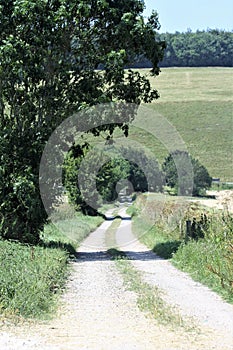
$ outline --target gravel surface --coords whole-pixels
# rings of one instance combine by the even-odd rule
[[[198,304],[190,314],[194,312],[198,320],[202,323],[202,312],[205,320],[201,334],[194,331],[188,332],[180,328],[175,330],[159,325],[156,321],[139,311],[137,304],[137,296],[134,292],[126,290],[121,276],[116,267],[115,262],[110,259],[106,252],[105,241],[105,231],[112,224],[111,220],[105,222],[83,242],[78,251],[77,260],[72,263],[73,270],[67,285],[67,289],[62,297],[58,316],[49,322],[38,323],[30,328],[26,326],[20,326],[13,329],[4,330],[0,335],[0,350],[32,350],[36,349],[67,350],[85,349],[102,350],[134,349],[149,350],[183,350],[220,349],[224,350],[233,349],[229,333],[231,325],[232,307],[218,299],[214,293],[207,294],[204,299],[206,304],[212,305],[215,320],[219,317],[223,321],[213,328],[212,319],[213,315],[209,315],[207,305],[200,304],[202,299],[195,300],[198,294],[202,295],[202,291],[207,289],[194,283],[190,285],[190,280],[188,276],[178,271],[167,262],[159,259],[138,242],[136,242],[131,232],[130,223],[122,209],[121,215],[125,217],[117,233],[118,244],[122,245],[132,259],[134,266],[143,271],[144,279],[152,284],[159,285],[164,291],[164,296],[171,302],[183,307],[185,314],[191,304]],[[178,297],[184,287],[187,292]]]
[[[151,285],[157,286],[163,293],[163,299],[170,304],[178,307],[181,315],[192,317],[202,326],[209,327],[216,332],[221,332],[230,348],[233,349],[233,305],[227,303],[219,296],[208,288],[197,282],[193,281],[189,275],[183,272],[178,270],[168,261],[159,257],[136,239],[131,230],[131,222],[125,219],[122,223],[116,234],[116,240],[120,250],[125,251],[136,269],[142,272],[143,280]]]

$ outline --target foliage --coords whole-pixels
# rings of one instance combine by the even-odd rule
[[[168,33],[164,34],[161,34],[161,39],[165,40],[167,45],[163,61],[160,66],[180,66],[184,67],[187,66],[192,67],[221,66],[232,67],[233,65],[232,57],[233,53],[233,46],[232,42],[233,38],[233,32],[228,32],[216,29],[210,29],[206,31],[198,31],[194,32],[188,31],[185,33],[181,33],[177,32],[173,34]]]
[[[0,236],[6,239],[16,239],[23,242],[39,243],[38,229],[42,229],[45,214],[38,191],[38,180],[28,167],[26,162],[22,167],[21,170],[16,168],[18,164],[13,168],[14,159],[10,159],[13,153],[9,152],[4,154],[2,158],[4,160],[0,169],[0,197],[1,201],[0,210]],[[0,153],[6,151],[0,147]],[[21,161],[25,160],[22,155]],[[0,144],[1,142],[1,136],[0,138]]]
[[[201,238],[191,239],[186,237],[186,220],[194,221],[194,217],[198,223],[203,221],[203,209],[196,204],[185,204],[185,202],[175,201],[175,197],[167,198],[162,211],[160,211],[159,217],[154,217],[153,213],[161,207],[161,204],[154,195],[150,201],[146,200],[145,196],[139,197],[134,205],[136,214],[133,218],[133,231],[140,239],[145,244],[157,254],[166,259],[171,259],[171,262],[178,268],[189,273],[195,279],[205,284],[223,296],[229,301],[233,302],[233,218],[231,213],[222,211],[214,212],[210,211],[205,213],[208,220],[204,220],[204,225],[202,225]]]
[[[232,58],[233,54],[233,32],[228,32],[223,30],[213,29],[209,29],[206,31],[197,30],[195,33],[189,30],[183,33],[179,32],[171,33],[163,33],[159,35],[159,39],[166,41],[166,48],[163,60],[160,64],[161,67],[207,67],[212,66],[233,67],[233,62]],[[134,66],[134,67],[145,68],[151,68],[151,62],[143,56],[139,56]]]
[[[186,185],[191,178],[192,181],[192,174],[193,176],[193,182],[192,195],[196,196],[201,194],[201,191],[205,191],[207,189],[211,186],[212,180],[206,168],[202,165],[201,165],[199,161],[190,156],[187,152],[183,151],[175,150],[177,151],[172,152],[166,157],[162,167],[165,174],[166,181],[167,185],[173,188],[176,188],[177,192],[178,193],[185,195]],[[193,174],[186,172],[185,164],[190,160],[191,161],[192,169]],[[178,170],[180,173],[180,178],[178,178]]]
[[[91,148],[87,144],[85,148],[78,145],[73,147],[68,155],[64,165],[63,178],[63,182],[67,191],[70,201],[79,210],[90,215],[97,214],[97,211],[87,203],[93,203],[96,209],[106,202],[111,202],[117,199],[120,190],[127,188],[129,193],[136,192],[143,192],[150,191],[155,192],[162,191],[163,177],[156,159],[148,155],[142,150],[133,149],[130,147],[121,147],[119,151],[113,146],[109,146],[107,153],[97,149],[93,153]],[[95,173],[95,164],[99,164],[99,169]],[[85,160],[84,167],[81,163]],[[84,182],[86,186],[82,186]]]
[[[96,184],[97,189],[105,202],[111,202],[117,199],[119,194],[120,190],[122,190],[122,185],[124,188],[124,182],[128,177],[130,170],[130,165],[128,161],[122,158],[113,158],[105,163],[98,173],[97,175]]]
[[[101,218],[84,216],[76,214],[75,230],[75,234],[72,235],[72,220],[62,220],[62,216],[58,217],[58,213],[56,225],[52,224],[46,225],[40,235],[41,240],[39,245],[35,246],[4,240],[0,240],[0,313],[8,317],[23,316],[23,317],[48,318],[57,306],[57,297],[63,290],[69,271],[68,266],[68,262],[75,254],[77,247],[84,238],[102,222]],[[62,231],[58,230],[57,226],[62,227]]]
[[[128,160],[130,167],[129,175],[127,179],[129,180],[132,185],[135,192],[145,192],[149,191],[154,192],[162,192],[163,190],[164,179],[157,160],[153,154],[148,153],[147,154],[143,148],[121,147],[121,152],[124,158]]]
[[[118,101],[132,102],[138,104],[142,102],[150,102],[158,97],[157,91],[152,89],[148,79],[138,73],[130,70],[124,75],[124,66],[138,54],[143,54],[153,62],[152,75],[159,75],[158,62],[162,59],[164,44],[156,39],[156,31],[159,27],[157,15],[153,14],[147,23],[143,19],[144,2],[136,0],[116,1],[97,0],[91,1],[35,0],[1,1],[0,8],[0,168],[1,175],[0,192],[0,235],[6,238],[13,238],[23,242],[37,242],[39,238],[39,231],[47,220],[47,214],[43,208],[39,192],[39,165],[43,149],[50,135],[63,120],[85,107],[105,102]],[[127,124],[132,115],[118,125],[127,135]],[[64,144],[73,144],[68,135],[64,135]],[[111,134],[115,125],[102,127]],[[101,131],[94,129],[92,133],[97,134]],[[56,198],[48,198],[52,204]],[[103,71],[97,69],[102,63]]]
[[[182,244],[176,253],[173,257],[174,264],[185,271],[189,272],[194,279],[199,280],[222,294],[229,301],[233,302],[233,216],[227,213],[211,216],[210,224],[205,233],[205,238],[198,241],[191,241],[187,244]]]
[[[97,190],[96,191],[95,175],[93,175],[93,163],[97,163],[101,161],[101,154],[97,154],[94,159],[89,157],[89,162],[85,162],[85,168],[82,172],[82,180],[78,176],[78,170],[83,160],[88,153],[89,146],[89,144],[81,145],[73,146],[67,155],[63,168],[63,183],[66,189],[69,200],[75,207],[75,209],[82,211],[84,213],[89,213],[89,215],[96,215],[96,210],[90,206],[87,202],[92,201],[98,206],[102,204],[99,200]],[[85,188],[80,189],[79,182],[81,183],[85,183]],[[87,199],[85,203],[84,198]]]
[[[65,280],[67,273],[67,262],[68,254],[66,251],[56,248],[53,249],[41,247],[32,247],[18,243],[4,241],[0,241],[0,258],[1,262],[0,287],[0,308],[1,312],[9,312],[26,317],[38,317],[45,316],[54,307],[55,295],[64,285]]]

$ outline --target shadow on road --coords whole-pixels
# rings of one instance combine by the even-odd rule
[[[113,259],[111,255],[106,251],[95,251],[91,252],[77,252],[76,254],[76,258],[75,262],[80,263],[80,262],[93,261],[109,261]],[[124,254],[127,255],[127,259],[132,260],[148,261],[151,260],[165,260],[156,255],[151,251],[133,252],[135,251],[124,251]]]
[[[117,216],[111,217],[112,216],[106,217],[105,215],[105,219],[108,221],[114,221],[115,219],[128,220],[130,221],[131,219],[132,218],[127,216],[125,217],[118,215]]]

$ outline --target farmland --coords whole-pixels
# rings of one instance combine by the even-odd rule
[[[223,181],[232,181],[233,159],[232,153],[233,139],[233,85],[232,68],[220,68],[213,67],[209,68],[162,68],[160,75],[156,78],[150,77],[151,85],[159,91],[160,97],[158,100],[148,106],[150,108],[167,119],[176,129],[184,140],[190,154],[201,162],[208,170],[212,177],[218,177]],[[168,152],[160,142],[140,129],[131,128],[129,138],[138,141],[155,154],[160,164]],[[150,70],[141,70],[148,76]]]

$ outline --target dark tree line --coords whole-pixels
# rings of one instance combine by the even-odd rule
[[[197,67],[214,66],[233,67],[233,31],[229,32],[223,30],[213,29],[209,29],[206,31],[198,31],[194,32],[190,31],[183,33],[178,32],[174,33],[169,33],[159,34],[159,39],[166,42],[166,48],[164,57],[160,65],[162,67],[170,67],[174,66],[181,67]],[[142,56],[138,58],[137,67],[149,68],[151,65],[149,60],[145,60]]]

